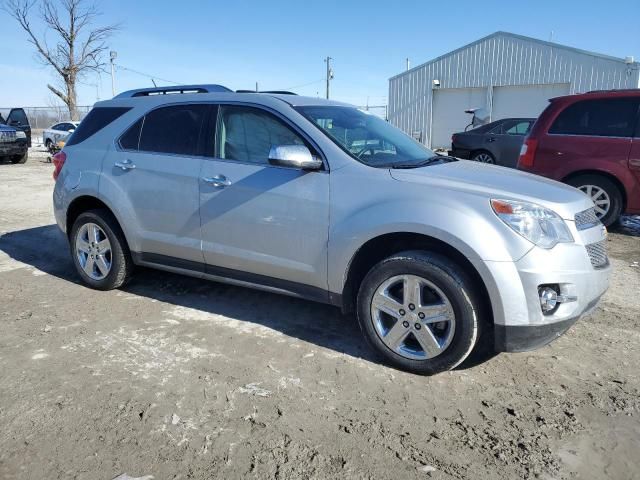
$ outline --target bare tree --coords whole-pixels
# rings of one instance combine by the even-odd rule
[[[65,103],[73,120],[78,120],[76,82],[88,73],[97,72],[104,69],[103,55],[107,49],[106,40],[118,29],[117,24],[95,28],[94,24],[100,13],[90,0],[4,0],[2,6],[5,11],[18,22],[27,34],[28,40],[35,48],[39,59],[46,65],[51,66],[60,77],[60,86],[47,85],[50,90]],[[38,7],[38,13],[43,25],[43,31],[39,32],[32,25],[33,7]],[[48,33],[55,37],[55,45],[50,45],[47,40]]]

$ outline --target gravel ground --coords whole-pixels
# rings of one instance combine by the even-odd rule
[[[80,286],[72,268],[66,243],[56,229],[51,209],[52,167],[36,147],[25,165],[0,164],[0,445],[0,479],[111,479],[125,473],[133,477],[152,475],[157,479],[254,478],[421,478],[454,479],[536,478],[549,479],[592,478],[632,479],[640,475],[640,378],[638,374],[640,310],[640,219],[629,217],[608,239],[615,272],[612,286],[597,310],[553,344],[536,352],[499,355],[481,364],[428,378],[411,375],[383,366],[366,348],[354,320],[329,306],[142,269],[131,284],[119,291],[99,292]]]

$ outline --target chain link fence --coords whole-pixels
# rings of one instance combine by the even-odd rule
[[[34,107],[22,107],[25,111],[31,125],[32,131],[41,131],[57,123],[69,120],[68,108],[62,106],[58,107],[44,107],[36,106]],[[82,120],[87,113],[91,110],[92,106],[78,106],[79,120]],[[6,119],[12,107],[0,107],[0,114]]]

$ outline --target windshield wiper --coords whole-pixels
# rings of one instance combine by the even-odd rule
[[[418,168],[430,165],[436,163],[446,163],[458,160],[453,157],[441,155],[435,155],[421,161],[410,163],[403,163],[389,164],[389,168],[396,169],[407,169]]]

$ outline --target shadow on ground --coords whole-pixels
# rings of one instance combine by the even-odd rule
[[[358,358],[377,363],[382,363],[379,358],[367,345],[353,316],[345,316],[335,307],[295,298],[203,280],[146,268],[138,268],[134,279],[120,290],[170,304],[185,307],[261,325],[307,342]],[[54,224],[6,233],[0,237],[0,249],[12,258],[48,274],[72,283],[81,284],[71,260],[66,240]],[[482,348],[467,359],[458,369],[472,368],[496,355]]]

